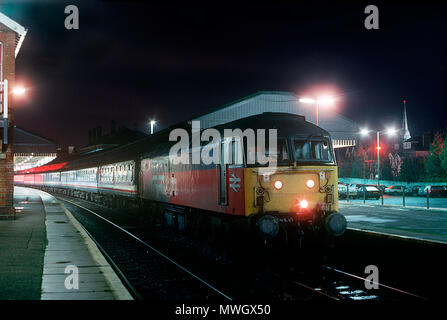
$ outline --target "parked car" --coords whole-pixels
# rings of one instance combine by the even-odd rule
[[[357,193],[357,198],[363,198],[367,199],[374,198],[377,200],[381,197],[381,191],[375,186],[366,186],[366,185],[358,188]]]
[[[385,188],[385,194],[392,195],[402,195],[403,192],[405,192],[405,194],[410,194],[409,189],[401,185],[395,185],[397,186],[392,186]]]
[[[340,182],[338,184],[338,194],[340,199],[346,199],[348,194],[348,185]],[[352,198],[357,194],[354,187],[349,186],[349,197]]]
[[[426,196],[425,189],[425,187],[423,186],[421,186],[418,191],[418,196]]]
[[[417,196],[423,194],[423,191],[424,187],[419,185],[416,185],[411,188],[411,195],[413,196]]]
[[[344,184],[340,182],[338,184],[338,197],[341,199],[343,199],[347,197],[347,186]]]
[[[361,186],[365,186],[362,184],[350,184],[349,187],[349,191],[354,191],[356,193],[359,187],[360,188]]]
[[[384,191],[386,187],[385,185],[377,185],[369,184],[364,186],[371,186],[377,188],[380,192],[384,193]]]
[[[430,193],[430,197],[443,197],[447,196],[447,191],[445,186],[438,185],[436,186],[426,186],[424,190],[424,194]]]

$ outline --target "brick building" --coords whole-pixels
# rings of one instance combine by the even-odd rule
[[[16,58],[26,34],[26,29],[19,24],[0,12],[0,113],[0,136],[1,140],[0,161],[0,216],[7,216],[13,213],[13,177],[14,157],[13,142],[14,130],[12,129],[14,124],[14,119],[12,95],[9,94],[10,90],[5,90],[5,79],[8,83],[8,89],[13,88],[15,77],[15,64]]]

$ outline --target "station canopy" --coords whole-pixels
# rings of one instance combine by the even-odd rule
[[[14,126],[14,171],[23,170],[44,165],[54,160],[57,156],[57,147],[55,143],[48,139],[20,128]]]

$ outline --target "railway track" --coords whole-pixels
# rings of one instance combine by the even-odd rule
[[[208,299],[212,301],[225,300],[231,302],[232,298],[172,259],[162,252],[120,226],[91,210],[73,201],[58,197],[62,201],[80,209],[85,213],[91,214],[87,219],[80,211],[70,210],[80,222],[83,227],[105,256],[129,290],[136,299],[158,299],[163,300],[186,299]]]
[[[124,221],[118,223],[119,216],[106,218],[108,207],[102,213],[98,205],[82,200],[57,196],[57,198],[65,203],[99,247],[136,299],[173,300],[194,300],[223,301],[246,299],[271,298],[275,300],[298,300],[302,301],[321,300],[344,301],[384,301],[419,300],[424,298],[410,292],[379,283],[380,290],[366,290],[364,284],[366,279],[339,269],[324,265],[306,272],[288,271],[283,267],[280,272],[275,268],[256,268],[256,263],[252,261],[232,261],[229,265],[209,264],[205,266],[194,258],[182,259],[182,249],[177,249],[176,255],[172,252],[171,257],[157,249],[161,247],[165,252],[173,249],[166,247],[164,243],[157,243],[157,248],[144,236],[136,232],[132,233],[128,230],[139,228]],[[174,246],[184,245],[185,239],[180,239]],[[248,269],[253,268],[253,272],[242,273],[241,268]],[[191,265],[192,268],[188,269],[182,265]],[[175,237],[173,232],[168,238]]]
[[[372,283],[377,285],[382,291],[388,291],[390,295],[391,294],[395,294],[397,299],[397,296],[400,296],[411,299],[423,300],[427,300],[427,298],[392,286],[386,285],[382,283],[376,282],[372,282]],[[360,284],[361,283],[365,283],[365,281],[370,281],[365,278],[351,273],[327,266],[322,267],[330,272],[338,274],[351,279],[358,280]]]
[[[377,283],[380,289],[366,289],[364,284],[367,279],[338,269],[327,266],[322,266],[323,270],[317,274],[304,279],[301,277],[297,280],[292,277],[290,283],[310,291],[316,296],[325,298],[329,300],[340,301],[409,301],[407,300],[416,301],[427,300],[426,298],[416,294],[381,283]],[[280,275],[275,276],[280,277]]]

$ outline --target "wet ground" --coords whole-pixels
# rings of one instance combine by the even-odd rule
[[[373,204],[373,201],[367,201],[365,205],[361,202],[352,203],[340,202],[339,207],[339,212],[345,216],[348,222],[348,228],[352,228],[410,237],[447,243],[447,210],[443,210],[416,208],[407,208],[395,206],[384,206]]]
[[[405,206],[412,206],[416,207],[427,208],[427,198],[425,197],[405,196]],[[403,206],[403,197],[401,196],[388,195],[384,195],[383,205],[390,205]],[[429,198],[429,208],[447,208],[447,198],[440,198]],[[352,203],[358,204],[359,203],[363,203],[363,198],[358,199],[349,199],[349,202],[346,199],[340,200],[340,203]],[[381,205],[381,199],[377,200],[373,199],[366,200],[366,204],[377,205]]]

